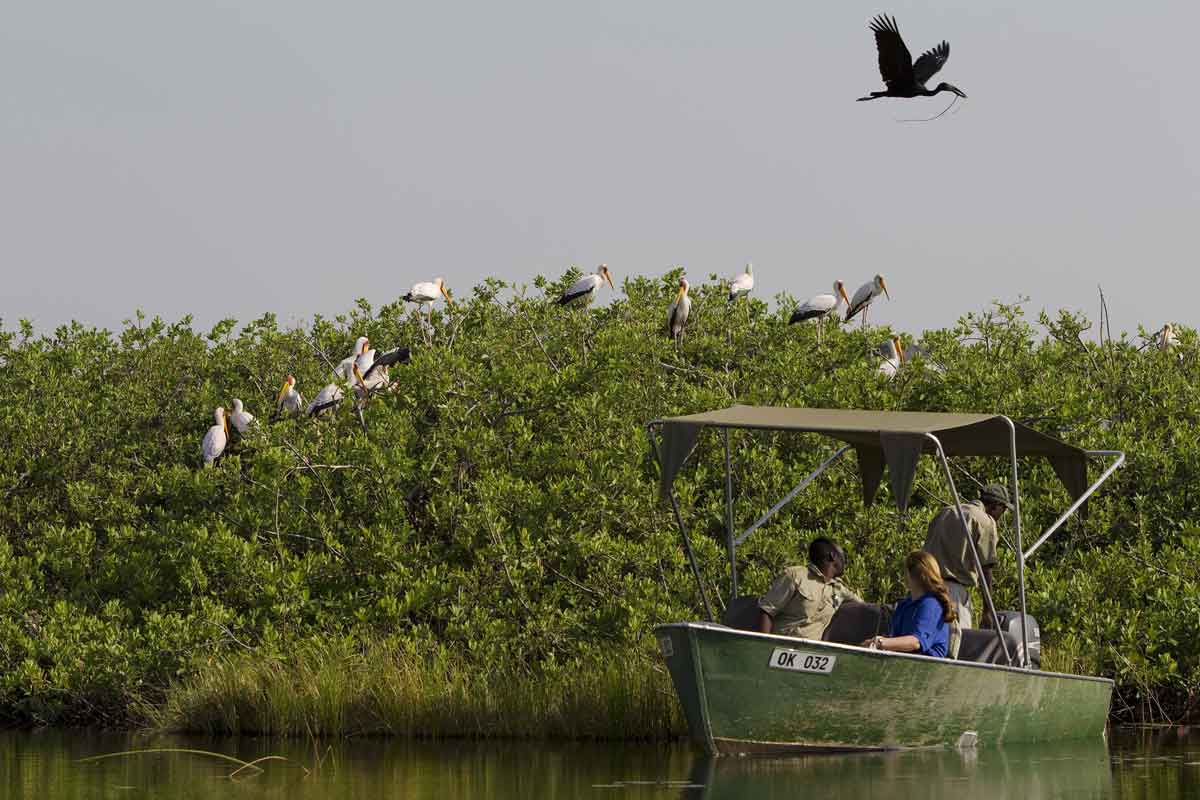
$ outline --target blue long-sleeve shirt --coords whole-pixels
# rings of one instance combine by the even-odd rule
[[[909,595],[898,602],[891,618],[889,636],[894,637],[909,635],[915,636],[920,644],[920,654],[943,658],[947,656],[949,637],[949,625],[943,621],[944,612],[941,605],[934,594],[927,593],[915,601]]]

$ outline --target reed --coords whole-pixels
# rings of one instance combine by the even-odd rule
[[[238,654],[212,659],[171,687],[162,703],[139,709],[145,725],[160,731],[324,737],[371,735],[396,735],[409,737],[607,739],[668,740],[684,735],[686,727],[665,668],[653,657],[632,649],[534,668],[486,667],[445,652],[419,654],[409,645],[379,642],[364,645],[336,640],[307,642],[293,649],[285,659],[253,654]]]

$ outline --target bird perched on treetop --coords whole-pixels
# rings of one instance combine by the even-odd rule
[[[687,322],[691,307],[691,300],[688,296],[689,285],[687,279],[681,278],[679,282],[679,290],[675,298],[669,307],[667,317],[667,325],[669,334],[675,339],[679,339]]]
[[[567,288],[555,302],[559,305],[567,305],[576,304],[586,307],[593,301],[597,290],[606,282],[615,290],[609,269],[606,264],[601,264],[595,273],[584,275]]]
[[[753,288],[754,284],[754,280],[752,264],[747,263],[743,273],[735,276],[730,281],[728,299],[731,303],[739,299],[748,295]]]
[[[874,33],[877,49],[880,74],[887,87],[885,91],[872,91],[869,96],[856,98],[861,101],[885,97],[908,98],[923,96],[933,96],[945,90],[963,98],[967,95],[952,84],[941,82],[932,91],[924,86],[945,64],[949,56],[949,44],[944,41],[924,53],[914,62],[901,36],[894,18],[882,14],[871,20],[869,27]]]
[[[795,309],[789,320],[789,324],[794,324],[812,319],[817,319],[817,336],[819,342],[821,338],[821,328],[824,318],[834,314],[843,301],[849,306],[851,301],[845,291],[844,285],[841,280],[836,280],[833,285],[834,294],[817,294]]]
[[[845,318],[846,322],[861,312],[863,324],[865,324],[866,310],[879,294],[885,294],[891,300],[883,275],[877,274],[872,281],[865,283],[856,290],[848,306]]]

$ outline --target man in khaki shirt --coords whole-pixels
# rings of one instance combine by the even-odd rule
[[[769,590],[759,599],[760,617],[760,631],[810,639],[819,640],[838,607],[845,601],[863,601],[839,580],[845,569],[845,555],[837,545],[825,537],[819,537],[811,542],[808,549],[809,563],[807,567],[796,566],[788,567],[773,583]]]
[[[955,507],[946,505],[930,522],[923,548],[937,559],[951,599],[956,605],[959,623],[962,628],[972,627],[972,610],[970,589],[977,586],[992,587],[992,569],[995,564],[998,539],[996,522],[1011,505],[1005,487],[992,483],[981,490],[979,500],[962,504],[963,514],[978,554],[982,575],[976,564]]]

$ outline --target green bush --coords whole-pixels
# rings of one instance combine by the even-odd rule
[[[1128,450],[1128,466],[1029,564],[1030,605],[1059,661],[1118,679],[1123,715],[1157,716],[1190,710],[1200,674],[1200,643],[1187,633],[1196,621],[1196,475],[1200,464],[1197,342],[1190,330],[1170,354],[1125,339],[1101,345],[1086,340],[1087,320],[1064,313],[1034,329],[1017,306],[999,305],[923,337],[946,374],[912,362],[891,382],[878,377],[870,351],[890,330],[828,324],[819,348],[813,326],[787,326],[791,301],[726,303],[717,284],[695,288],[691,325],[678,345],[665,334],[665,313],[679,275],[628,279],[613,304],[586,312],[547,303],[575,273],[525,289],[489,280],[458,305],[433,312],[430,331],[400,303],[373,309],[363,300],[348,314],[289,329],[269,315],[240,328],[230,319],[207,332],[140,316],[116,334],[72,324],[40,337],[26,323],[0,333],[0,714],[15,722],[123,724],[219,659],[285,662],[298,643],[314,640],[435,642],[466,664],[486,664],[532,681],[570,662],[652,654],[651,625],[696,616],[699,605],[668,509],[660,505],[644,424],[653,418],[740,403],[893,409],[1000,411],[1080,446]],[[828,534],[848,543],[851,582],[873,599],[892,599],[902,591],[899,564],[946,493],[932,463],[922,465],[911,511],[900,517],[887,499],[863,509],[853,463],[839,465],[747,543],[740,562],[744,590],[759,592],[814,534]],[[412,363],[392,369],[393,387],[368,401],[365,433],[347,403],[328,420],[268,419],[286,373],[310,400],[361,333],[379,348],[412,346]],[[830,452],[830,442],[802,435],[737,433],[734,463],[737,522],[747,525]],[[705,437],[678,484],[706,579],[724,595],[723,482],[718,440]],[[260,429],[234,442],[215,469],[201,469],[199,446],[214,409],[236,397],[261,419]],[[1048,465],[1030,462],[1021,481],[1028,538],[1069,502]],[[1004,479],[1004,465],[968,459],[961,466],[981,480]],[[1016,602],[1011,559],[1000,568],[1000,604]]]

